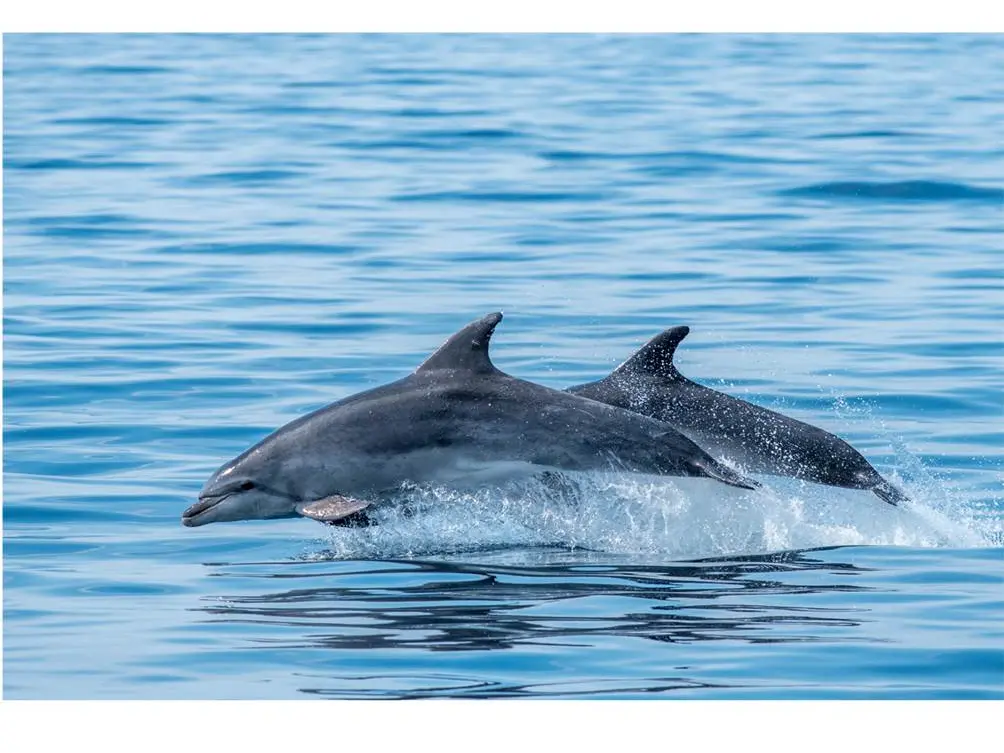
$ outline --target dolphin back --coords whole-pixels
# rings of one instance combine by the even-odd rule
[[[651,340],[604,379],[567,388],[573,394],[628,409],[668,423],[715,456],[732,458],[748,471],[798,478],[839,487],[871,490],[884,501],[892,505],[908,500],[907,496],[879,474],[857,450],[840,438],[822,429],[696,383],[681,374],[673,362],[677,347],[690,331],[685,325],[668,329]]]
[[[365,500],[400,487],[401,483],[462,483],[534,469],[581,470],[619,469],[656,475],[705,477],[743,488],[755,488],[757,484],[722,464],[673,426],[631,410],[577,396],[507,375],[491,364],[489,342],[502,316],[495,312],[472,322],[448,339],[408,377],[340,401],[279,429],[257,447],[296,456],[298,497],[309,502],[334,495]],[[302,448],[313,448],[313,455],[303,453]]]

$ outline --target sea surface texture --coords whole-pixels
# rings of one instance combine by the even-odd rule
[[[4,36],[3,437],[3,692],[6,698],[1004,698],[1004,345],[1004,76],[1004,43],[995,36]],[[554,388],[598,379],[665,327],[692,327],[676,358],[683,374],[844,436],[913,499],[896,509],[868,493],[767,476],[756,493],[703,480],[592,473],[571,496],[543,483],[476,491],[408,488],[371,529],[330,529],[303,518],[181,527],[180,516],[215,469],[283,423],[335,400],[407,375],[453,331],[495,309],[506,315],[491,344],[498,367]]]

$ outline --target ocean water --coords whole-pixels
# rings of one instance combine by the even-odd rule
[[[8,698],[1004,698],[1004,242],[1004,151],[1001,140],[1004,46],[996,36],[4,36],[3,425],[3,695]],[[676,362],[688,377],[839,433],[914,499],[896,510],[870,494],[763,476],[764,489],[747,493],[708,482],[595,473],[571,502],[532,485],[467,493],[411,489],[415,515],[388,510],[375,528],[333,531],[306,520],[256,521],[183,529],[179,516],[218,466],[286,421],[329,402],[405,375],[455,329],[493,309],[506,312],[492,345],[494,361],[507,372],[557,388],[599,378],[663,328],[691,325]]]

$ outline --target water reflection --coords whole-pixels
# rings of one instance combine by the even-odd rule
[[[403,699],[437,697],[500,698],[535,698],[551,696],[569,697],[601,695],[605,696],[655,694],[661,694],[673,691],[726,688],[731,686],[722,684],[699,682],[680,677],[661,677],[632,682],[624,680],[593,680],[587,684],[573,682],[523,683],[510,683],[495,681],[473,682],[464,677],[438,674],[423,676],[424,685],[421,690],[394,693],[394,697]],[[320,697],[341,698],[347,697],[344,689],[306,687],[300,689],[303,693]],[[362,684],[386,682],[388,676],[373,675],[345,678]],[[384,696],[382,692],[357,692],[353,697]]]
[[[871,590],[849,581],[862,570],[854,565],[820,559],[820,550],[667,564],[615,564],[588,553],[548,553],[551,559],[566,560],[527,565],[506,564],[503,557],[484,556],[481,561],[408,560],[260,563],[213,565],[215,575],[235,588],[199,608],[212,621],[254,626],[246,636],[253,644],[288,648],[428,650],[441,652],[505,650],[529,646],[588,646],[591,639],[617,637],[677,643],[725,640],[758,643],[856,640],[852,630],[862,623],[862,611],[849,606],[847,598],[828,600],[826,594]],[[270,588],[259,590],[263,580]]]

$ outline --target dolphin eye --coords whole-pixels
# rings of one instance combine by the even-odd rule
[[[253,489],[255,485],[252,481],[246,480],[241,483],[239,487],[240,491],[245,491]]]

